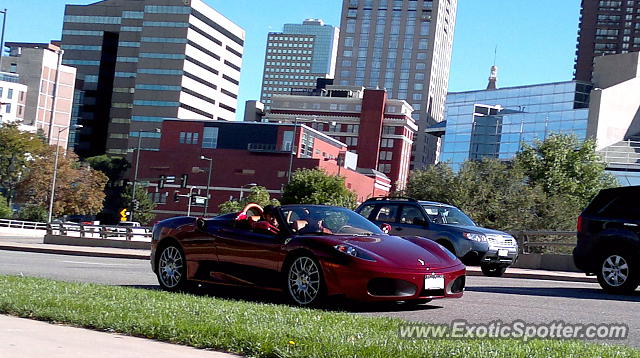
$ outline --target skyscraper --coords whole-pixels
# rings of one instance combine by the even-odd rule
[[[165,118],[212,120],[232,120],[235,116],[245,34],[243,30],[200,0],[106,0],[85,6],[66,5],[62,37],[62,48],[65,52],[64,63],[78,68],[79,92],[74,105],[74,115],[84,127],[78,134],[76,150],[81,157],[105,154],[125,155],[137,147],[140,138],[143,148],[156,149],[161,135],[156,132]]]
[[[581,13],[575,67],[575,80],[591,82],[594,58],[598,56],[640,51],[640,20],[638,16],[640,12],[640,2],[629,0],[582,0],[581,7]]]
[[[316,85],[316,78],[334,78],[339,29],[333,26],[325,25],[321,19],[307,19],[301,24],[285,24],[282,32],[272,33],[268,35],[261,95],[262,102],[269,109],[272,95],[287,94],[297,91],[312,90]]]
[[[424,129],[444,119],[444,106],[447,93],[451,54],[457,7],[457,0],[343,0],[341,31],[335,84],[385,88],[388,92],[389,98],[407,100],[415,110],[412,116],[417,122],[419,129],[415,139],[411,161],[413,168],[420,168],[435,161],[439,141],[437,137],[424,133]]]

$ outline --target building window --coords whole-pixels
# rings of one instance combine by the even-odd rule
[[[205,127],[204,130],[203,134],[202,147],[205,148],[216,149],[217,147],[218,136],[219,128],[217,127]]]
[[[7,99],[12,99],[13,97],[13,89],[9,88],[7,94]]]

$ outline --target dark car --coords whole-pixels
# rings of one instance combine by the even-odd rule
[[[488,276],[501,276],[510,265],[517,259],[518,249],[516,239],[507,233],[477,226],[473,221],[459,209],[451,205],[429,201],[420,201],[408,198],[397,198],[386,197],[369,199],[354,210],[378,225],[385,223],[391,226],[390,234],[401,236],[421,236],[437,242],[448,249],[468,265],[480,265],[483,273]]]
[[[262,207],[251,203],[242,212],[224,215],[209,219],[197,219],[193,217],[178,217],[161,221],[153,229],[151,264],[162,288],[170,291],[184,289],[189,283],[198,281],[207,283],[242,286],[260,289],[284,291],[293,302],[300,305],[312,305],[327,296],[340,295],[356,301],[403,301],[409,303],[423,303],[435,298],[462,297],[465,284],[465,266],[453,255],[437,243],[418,237],[402,238],[385,234],[376,226],[351,210],[337,207],[310,205],[289,205],[275,208],[275,223],[263,215]]]
[[[607,292],[622,294],[633,293],[640,283],[640,186],[631,186],[603,190],[596,196],[578,218],[577,231],[577,245],[573,252],[573,256],[576,267],[588,274],[596,274],[600,285]]]

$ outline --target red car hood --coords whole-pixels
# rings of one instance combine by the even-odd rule
[[[404,238],[395,236],[381,235],[379,236],[351,236],[343,238],[341,241],[346,244],[351,244],[357,248],[363,249],[374,255],[376,263],[398,268],[417,269],[428,268],[431,270],[451,267],[460,264],[459,259],[454,259],[438,244],[430,240],[419,237]]]

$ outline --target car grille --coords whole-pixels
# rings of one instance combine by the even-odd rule
[[[512,237],[507,235],[489,234],[485,236],[487,236],[487,240],[490,246],[493,247],[499,247],[512,248],[517,247],[517,245],[516,240]]]

